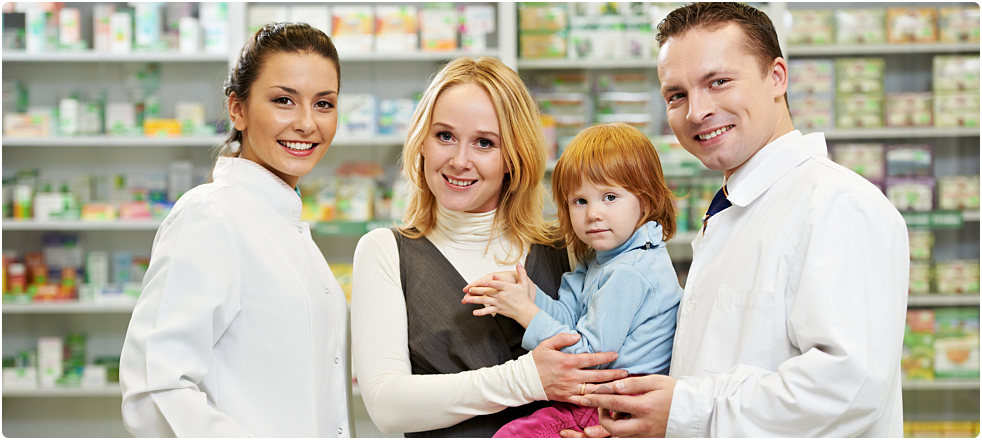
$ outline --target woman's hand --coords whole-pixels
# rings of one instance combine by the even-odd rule
[[[595,370],[586,368],[613,362],[617,357],[617,353],[612,352],[569,354],[561,352],[561,348],[575,344],[581,336],[577,334],[560,333],[544,341],[531,352],[543,387],[549,400],[572,402],[569,397],[591,392],[598,386],[593,383],[602,383],[627,377],[628,373],[624,370]]]

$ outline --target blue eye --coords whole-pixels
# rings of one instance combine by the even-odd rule
[[[489,149],[494,147],[494,143],[491,141],[487,139],[479,139],[478,142],[478,146],[481,148],[485,149]]]
[[[453,140],[453,137],[449,132],[443,131],[436,133],[437,140],[438,139],[445,142],[449,142]]]
[[[610,193],[603,195],[602,201],[607,202],[612,202],[617,199],[617,195]]]
[[[572,205],[577,206],[583,205],[587,202],[584,199],[580,198],[575,198],[570,201],[571,206]]]

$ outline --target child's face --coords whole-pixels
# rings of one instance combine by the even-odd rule
[[[585,243],[597,251],[606,251],[620,246],[632,236],[641,217],[641,207],[637,197],[620,186],[603,186],[584,180],[579,188],[571,193],[567,199],[571,223],[576,235]]]

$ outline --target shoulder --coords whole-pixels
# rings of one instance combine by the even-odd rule
[[[370,231],[361,237],[358,242],[355,250],[354,259],[354,263],[358,264],[359,262],[376,261],[392,258],[398,259],[398,248],[395,235],[397,233],[387,228],[378,228]]]
[[[234,215],[232,210],[241,205],[232,194],[232,188],[226,185],[214,183],[206,183],[193,188],[179,198],[161,226],[162,231],[176,223],[185,224],[190,222],[196,225],[211,225],[223,228],[230,223],[229,218]]]
[[[802,197],[807,197],[813,205],[846,204],[861,205],[865,209],[897,211],[879,188],[857,173],[822,156],[817,156],[803,163],[797,172],[791,173],[791,182],[800,193]]]

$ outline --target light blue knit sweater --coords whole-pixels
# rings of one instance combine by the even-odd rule
[[[638,228],[631,238],[617,248],[597,253],[596,258],[579,264],[574,271],[563,275],[558,300],[554,300],[539,290],[534,302],[540,309],[527,328],[521,345],[530,351],[544,340],[559,333],[579,333],[582,337],[577,343],[561,350],[568,353],[601,352],[616,351],[619,356],[615,362],[596,367],[603,368],[625,369],[631,374],[650,374],[667,369],[670,363],[676,323],[677,309],[683,292],[662,239],[662,227],[652,220]]]

